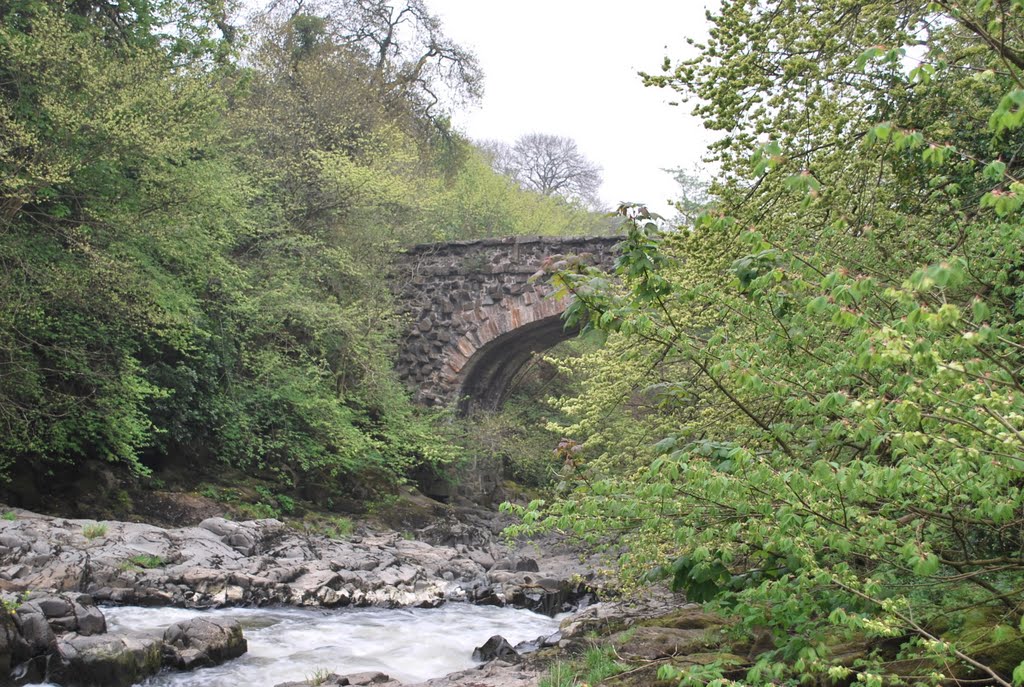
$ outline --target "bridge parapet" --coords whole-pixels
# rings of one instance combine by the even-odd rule
[[[501,404],[508,382],[535,351],[543,351],[574,334],[564,329],[560,318],[569,300],[551,298],[551,287],[541,280],[530,284],[529,279],[548,257],[556,255],[587,255],[592,264],[610,266],[614,259],[614,248],[622,237],[537,237],[490,239],[416,245],[397,258],[397,296],[410,325],[401,343],[397,364],[399,375],[415,390],[417,401],[431,405],[449,405],[457,401],[463,413],[478,407],[494,408]]]

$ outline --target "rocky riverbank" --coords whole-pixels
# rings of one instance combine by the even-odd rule
[[[291,528],[274,519],[236,522],[213,516],[195,526],[166,529],[146,524],[57,518],[16,509],[0,522],[0,585],[8,611],[3,620],[4,643],[0,653],[0,684],[22,684],[46,678],[67,685],[127,686],[164,667],[184,669],[207,664],[191,655],[188,643],[166,637],[160,642],[108,635],[98,603],[198,608],[279,605],[333,608],[348,606],[431,607],[450,601],[517,606],[552,613],[567,609],[583,591],[578,581],[581,570],[573,556],[553,556],[542,561],[516,555],[494,538],[497,523],[441,520],[416,533],[425,540],[409,539],[395,532],[369,533],[339,539]]]
[[[101,603],[195,607],[282,604],[331,608],[344,606],[427,607],[453,601],[516,605],[556,613],[579,589],[570,578],[583,571],[570,555],[545,559],[543,568],[532,558],[514,556],[484,527],[455,522],[434,524],[418,534],[426,540],[408,539],[396,532],[372,533],[340,539],[293,529],[274,519],[239,522],[210,517],[193,527],[166,529],[147,524],[55,518],[20,510],[12,511],[14,520],[0,520],[0,590],[14,592],[46,590],[84,593]]]
[[[17,509],[0,522],[0,584],[7,613],[0,620],[0,686],[46,681],[71,687],[128,687],[161,670],[188,670],[225,661],[245,652],[245,639],[237,623],[200,618],[167,626],[162,635],[143,637],[108,632],[101,605],[108,604],[202,608],[281,605],[320,608],[352,606],[433,607],[451,601],[524,607],[551,614],[571,608],[586,592],[580,582],[588,573],[576,554],[553,549],[531,557],[511,551],[497,538],[500,516],[481,512],[460,518],[442,518],[415,532],[416,540],[394,532],[364,532],[340,539],[294,529],[276,520],[237,522],[213,516],[192,527],[162,528],[145,524],[56,518]],[[725,662],[739,671],[763,648],[756,641],[739,648],[722,648],[722,620],[668,595],[638,604],[601,602],[566,617],[558,634],[513,648],[495,636],[474,658],[486,663],[478,668],[426,681],[421,687],[535,687],[551,665],[603,646],[632,661],[629,675],[609,680],[608,684],[655,685],[658,666]],[[320,675],[317,680],[287,684],[398,686],[399,682],[380,672],[354,675]]]

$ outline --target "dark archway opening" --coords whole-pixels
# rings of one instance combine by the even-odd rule
[[[480,348],[466,364],[464,377],[459,393],[458,411],[460,416],[467,416],[479,410],[493,411],[500,408],[506,397],[509,384],[523,365],[537,352],[545,351],[564,341],[577,335],[578,329],[574,327],[566,328],[560,314],[519,327],[512,331],[497,337]]]

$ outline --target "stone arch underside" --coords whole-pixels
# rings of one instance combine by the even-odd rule
[[[480,347],[466,363],[460,375],[461,380],[457,394],[459,415],[467,415],[478,410],[496,410],[502,405],[507,395],[510,384],[518,371],[537,353],[542,352],[576,335],[578,328],[567,328],[559,313],[524,325],[498,336]]]

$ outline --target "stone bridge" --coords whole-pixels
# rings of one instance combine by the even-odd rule
[[[533,353],[548,349],[576,333],[565,329],[561,316],[570,300],[550,298],[552,288],[543,280],[528,282],[546,258],[557,254],[586,256],[590,263],[610,267],[614,258],[614,248],[623,238],[606,236],[575,238],[543,237],[519,237],[418,245],[401,254],[396,263],[396,289],[400,307],[411,323],[400,346],[397,367],[399,374],[415,391],[418,402],[438,406],[457,404],[461,415],[477,409],[495,409],[501,405],[509,382]]]

